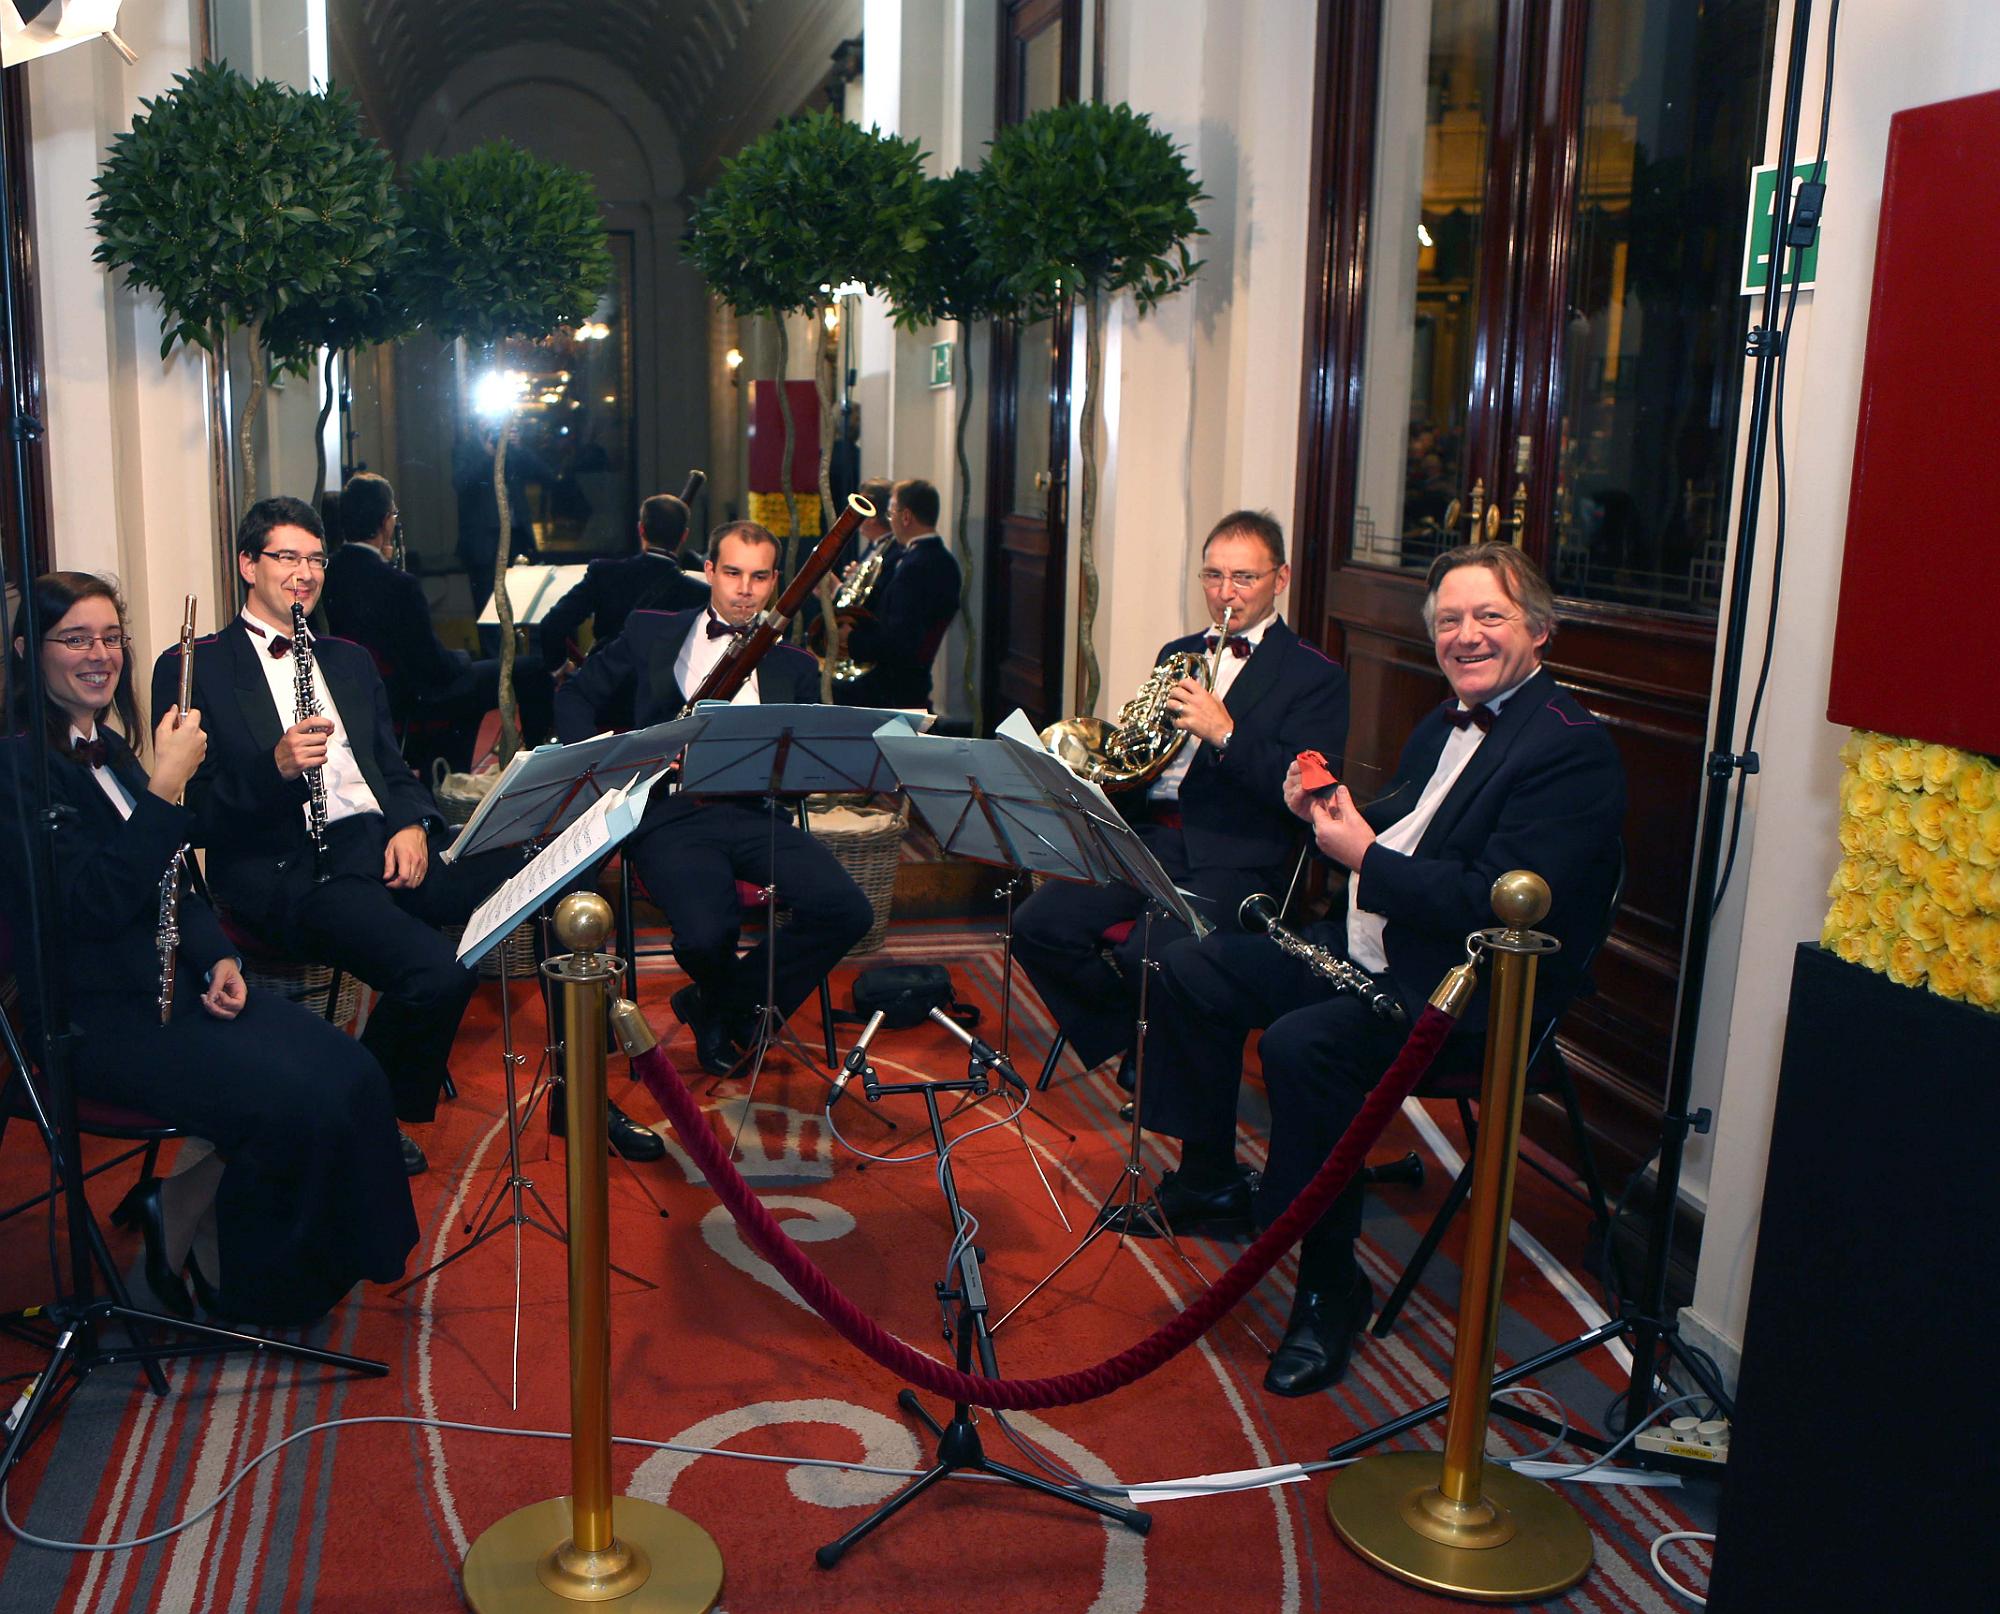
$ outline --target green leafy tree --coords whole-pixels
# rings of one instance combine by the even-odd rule
[[[1202,265],[1190,255],[1188,242],[1203,233],[1194,206],[1205,198],[1193,173],[1172,140],[1127,106],[1082,102],[1052,107],[1002,131],[991,145],[972,204],[982,251],[1027,318],[1052,316],[1066,297],[1081,300],[1085,316],[1085,389],[1079,427],[1083,465],[1079,531],[1079,647],[1083,676],[1078,710],[1089,713],[1097,703],[1100,677],[1093,636],[1099,589],[1094,547],[1097,492],[1097,424],[1101,388],[1103,311],[1108,299],[1129,291],[1141,316],[1188,284]]]
[[[768,315],[778,327],[780,350],[778,399],[784,428],[781,464],[790,472],[795,424],[783,380],[790,356],[784,316],[803,312],[818,316],[832,301],[835,289],[856,282],[870,290],[884,288],[928,249],[937,229],[918,144],[846,122],[828,110],[780,123],[731,159],[691,213],[685,253],[718,296],[740,315]],[[823,531],[833,518],[830,479],[834,408],[826,322],[815,316],[815,373],[820,412],[819,480]],[[820,597],[829,632],[828,668],[838,652],[828,584]],[[796,565],[796,515],[783,536],[786,574]],[[787,486],[787,511],[796,510]]]
[[[398,243],[392,166],[386,153],[362,132],[354,102],[343,91],[306,92],[269,80],[254,82],[218,63],[176,77],[173,90],[143,107],[130,129],[113,140],[95,190],[96,262],[123,269],[130,283],[158,295],[163,309],[162,359],[184,342],[222,357],[232,333],[244,333],[252,384],[238,426],[245,496],[254,500],[258,491],[253,428],[274,371],[264,335],[296,305],[364,296],[380,278]]]
[[[585,174],[545,161],[502,139],[449,158],[424,158],[412,166],[407,177],[404,216],[409,229],[409,264],[398,283],[415,320],[445,341],[461,340],[489,361],[505,339],[539,340],[588,318],[610,280],[613,267],[594,189]],[[506,585],[511,519],[504,467],[515,426],[511,414],[502,425],[494,457],[493,480],[500,532],[493,589],[501,640],[501,760],[504,766],[520,748],[521,738],[513,680],[515,633]]]
[[[969,540],[970,470],[965,440],[974,386],[972,328],[983,322],[1016,314],[1019,304],[988,255],[978,231],[973,196],[984,180],[981,174],[962,169],[927,183],[936,230],[928,251],[909,255],[888,286],[896,325],[915,332],[952,322],[959,326],[958,361],[953,367],[955,460],[957,468],[957,499],[952,541],[966,579],[972,577],[973,559]],[[964,642],[962,671],[975,732],[982,722],[977,689],[977,647],[969,587],[962,591],[960,610]]]

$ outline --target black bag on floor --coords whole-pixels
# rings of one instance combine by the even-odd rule
[[[878,1010],[884,1014],[884,1028],[894,1030],[913,1028],[925,1021],[931,1008],[940,1008],[967,1030],[977,1026],[980,1016],[977,1007],[955,1001],[950,973],[943,966],[928,964],[880,964],[859,972],[852,985],[853,1012],[839,1014],[836,1018],[853,1023],[865,1023]]]

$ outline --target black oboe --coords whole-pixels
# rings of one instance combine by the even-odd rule
[[[292,641],[295,678],[295,722],[302,722],[320,714],[313,687],[313,660],[303,607],[295,602],[292,607],[293,619]],[[322,767],[312,767],[304,770],[309,789],[309,831],[313,848],[314,878],[317,883],[327,878],[326,851],[327,799]]]

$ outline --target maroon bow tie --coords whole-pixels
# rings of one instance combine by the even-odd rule
[[[748,625],[732,625],[711,614],[707,618],[706,629],[709,639],[738,636],[748,631]]]
[[[78,761],[92,768],[100,768],[106,766],[108,753],[106,744],[100,737],[88,741],[72,738],[72,754]]]
[[[280,659],[293,652],[294,647],[290,638],[273,634],[266,646],[266,653],[273,659]]]
[[[1445,706],[1445,716],[1455,729],[1461,732],[1470,726],[1476,725],[1483,733],[1490,730],[1496,717],[1494,710],[1483,703],[1475,705],[1468,709],[1460,708],[1456,702],[1447,702]]]
[[[1230,634],[1226,642],[1229,653],[1237,659],[1247,659],[1252,653],[1253,647],[1246,637],[1236,634]],[[1211,632],[1204,636],[1204,647],[1208,653],[1212,654],[1217,650],[1218,636]]]

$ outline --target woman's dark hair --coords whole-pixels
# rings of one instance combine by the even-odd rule
[[[39,576],[32,585],[41,633],[45,639],[76,604],[88,598],[103,598],[113,603],[121,630],[126,627],[126,606],[112,582],[84,572],[56,571]],[[25,599],[17,609],[9,642],[8,676],[10,733],[27,733],[31,727],[27,673],[21,653],[14,649],[14,640],[27,640],[27,603]],[[142,747],[144,736],[143,722],[134,688],[132,651],[128,648],[123,655],[120,673],[109,707],[116,715],[118,728],[135,751]],[[60,754],[68,756],[69,714],[45,698],[42,724],[49,746]]]

